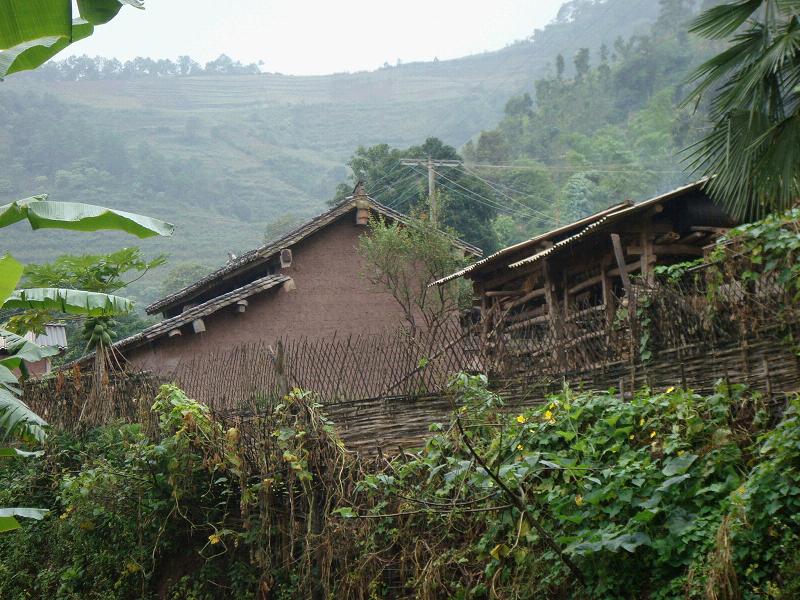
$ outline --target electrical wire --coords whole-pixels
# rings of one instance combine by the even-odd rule
[[[464,199],[475,202],[499,212],[528,219],[537,218],[537,216],[496,202],[478,193],[461,186],[462,191],[445,182],[440,182],[441,187],[449,190],[458,196]],[[469,194],[465,195],[464,191]]]
[[[473,195],[489,205],[493,205],[495,208],[530,218],[543,218],[555,222],[555,219],[552,217],[516,201],[522,208],[513,208],[503,204],[499,201],[488,198],[468,188],[449,178],[441,173],[434,171],[443,179]]]
[[[482,163],[472,163],[471,166],[475,168],[500,169],[527,171],[547,170],[561,172],[586,172],[609,173],[640,173],[644,172],[657,173],[684,173],[684,170],[668,170],[652,169],[645,167],[633,167],[632,169],[630,164],[620,164],[618,168],[606,168],[618,166],[613,164],[596,165],[588,164],[573,166],[537,165],[501,165]]]
[[[368,192],[370,196],[380,201],[389,207],[389,203],[381,199],[381,196],[387,193],[393,188],[402,187],[408,184],[409,182],[417,177],[417,173],[412,173],[403,176],[377,191]]]
[[[461,167],[464,172],[470,176],[474,177],[483,182],[496,192],[524,209],[529,210],[542,216],[555,223],[556,219],[523,203],[502,191],[498,188],[490,181],[473,172],[469,171],[462,165]],[[522,192],[516,192],[522,194],[526,197],[531,198],[533,197]]]

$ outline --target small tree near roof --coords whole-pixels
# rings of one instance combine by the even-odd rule
[[[369,225],[369,233],[360,237],[359,252],[367,264],[364,276],[373,283],[386,289],[400,305],[412,336],[423,330],[430,331],[439,328],[447,321],[456,317],[460,309],[469,308],[471,295],[468,284],[459,279],[444,285],[428,287],[428,284],[466,266],[468,262],[461,250],[452,243],[455,237],[452,231],[440,231],[423,217],[413,217],[408,224],[388,223],[382,218],[371,218]]]

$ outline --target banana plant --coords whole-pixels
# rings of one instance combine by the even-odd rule
[[[114,18],[125,4],[141,9],[145,6],[141,0],[77,0],[77,14],[75,13],[72,0],[1,0],[0,5],[0,79],[19,71],[33,69],[39,66],[73,43],[92,35],[96,26],[104,24]]]
[[[27,221],[33,229],[56,228],[80,231],[116,230],[126,232],[141,238],[173,235],[174,225],[145,216],[87,204],[49,201],[46,196],[36,196],[0,206],[0,228],[22,221]],[[32,455],[16,448],[2,447],[12,436],[27,441],[43,441],[46,433],[46,422],[24,403],[15,371],[23,369],[25,362],[34,362],[58,354],[55,348],[43,348],[10,331],[0,328],[0,333],[7,356],[0,360],[0,457]],[[132,301],[110,294],[58,288],[46,288],[16,289],[23,274],[24,266],[8,253],[0,257],[0,307],[56,311],[102,319],[129,312],[132,308]],[[42,518],[46,511],[33,508],[0,508],[0,533],[19,527],[17,517]]]

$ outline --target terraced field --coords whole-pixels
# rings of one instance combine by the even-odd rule
[[[405,148],[433,135],[458,148],[476,134],[495,125],[509,96],[524,90],[532,91],[532,81],[548,72],[558,52],[569,58],[581,46],[595,47],[643,28],[655,17],[658,0],[638,0],[647,10],[639,11],[634,19],[617,19],[619,10],[628,13],[630,1],[615,0],[576,20],[552,25],[531,41],[517,43],[499,51],[448,61],[409,64],[364,73],[301,77],[276,74],[66,82],[44,82],[25,75],[11,78],[0,86],[0,117],[4,108],[17,118],[31,101],[47,107],[24,119],[0,121],[0,140],[13,165],[5,181],[0,173],[0,201],[46,191],[57,199],[80,199],[167,218],[179,226],[174,239],[144,242],[148,250],[168,252],[175,261],[195,261],[213,266],[225,260],[227,251],[241,251],[261,242],[268,222],[287,214],[306,216],[319,212],[347,174],[346,161],[357,147],[383,143]],[[32,234],[14,228],[5,239],[21,258],[33,262],[63,251],[94,251],[131,241],[114,236],[78,236],[60,233]],[[163,275],[155,274],[143,295],[150,296]],[[604,30],[603,20],[624,24],[624,30]],[[119,149],[119,165],[115,163],[106,147]],[[13,146],[30,149],[25,159]],[[94,166],[100,161],[113,163],[97,171]],[[51,151],[50,145],[62,146],[59,152]],[[72,128],[61,132],[63,122]]]

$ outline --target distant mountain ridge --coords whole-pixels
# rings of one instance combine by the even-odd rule
[[[649,28],[658,16],[659,0],[575,0],[566,3],[557,20],[531,38],[499,50],[453,60],[407,64],[361,73],[320,76],[256,75],[213,75],[70,81],[43,81],[35,76],[17,76],[0,84],[0,154],[7,168],[0,175],[0,201],[48,191],[54,199],[95,202],[171,220],[179,227],[174,239],[143,242],[146,251],[168,252],[176,261],[198,261],[213,267],[224,261],[228,251],[240,252],[261,242],[268,223],[291,214],[304,218],[320,211],[346,173],[344,164],[356,147],[383,143],[409,147],[432,135],[458,147],[498,122],[509,97],[531,88],[534,80],[550,72],[556,56],[561,53],[569,62],[580,47],[596,48]],[[34,238],[13,230],[6,240],[22,259],[38,262],[61,252],[94,251],[132,241],[114,236],[99,236],[90,244],[65,232]]]

